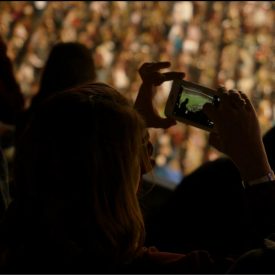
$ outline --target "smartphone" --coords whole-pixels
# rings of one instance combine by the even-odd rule
[[[182,80],[174,80],[172,86],[165,108],[165,114],[167,117],[171,117],[181,122],[186,123],[204,130],[211,131],[213,130],[214,124],[206,115],[202,110],[204,104],[209,103],[218,106],[220,99],[217,91],[188,81]]]

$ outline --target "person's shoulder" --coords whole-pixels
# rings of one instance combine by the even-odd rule
[[[207,251],[193,251],[189,253],[184,254],[165,252],[160,251],[154,247],[150,247],[148,248],[143,248],[143,252],[135,262],[130,266],[134,271],[140,273],[169,273],[167,274],[176,273],[212,273],[216,271],[215,262],[211,257]],[[226,271],[229,265],[225,265],[227,266],[221,271]]]

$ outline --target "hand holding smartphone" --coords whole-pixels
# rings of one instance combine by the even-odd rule
[[[218,106],[220,100],[218,92],[212,89],[190,82],[183,80],[177,80],[179,79],[173,81],[172,87],[166,104],[165,111],[166,116],[202,129],[209,131],[213,131],[214,123],[207,116],[203,111],[204,104],[209,103]]]
[[[170,67],[170,62],[163,61],[165,62],[157,62],[145,63],[139,68],[139,72],[142,82],[135,103],[134,107],[141,115],[143,117],[147,127],[159,128],[163,128],[165,129],[177,123],[173,118],[165,118],[161,117],[156,109],[153,105],[153,99],[156,91],[156,87],[160,85],[166,81],[171,81],[177,79],[182,79],[186,75],[182,72],[176,72],[174,71],[161,73],[160,70]]]

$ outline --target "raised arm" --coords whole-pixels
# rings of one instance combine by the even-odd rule
[[[272,171],[270,167],[261,136],[259,124],[255,110],[248,98],[244,93],[236,91],[227,91],[223,89],[220,89],[221,97],[221,102],[218,108],[213,107],[213,105],[208,104],[204,106],[204,110],[209,117],[215,122],[215,131],[210,134],[210,141],[215,147],[229,156],[235,163],[239,169],[243,180],[246,182],[252,182],[256,179],[266,175]]]
[[[210,142],[217,148],[229,156],[234,162],[238,168],[242,177],[245,189],[245,194],[246,210],[243,222],[244,222],[244,239],[247,240],[248,246],[259,245],[264,237],[275,231],[275,187],[274,174],[268,162],[267,155],[262,140],[259,124],[255,110],[247,96],[241,92],[235,91],[226,91],[221,88],[221,102],[218,108],[208,104],[204,106],[204,112],[215,122],[215,132],[210,134]]]

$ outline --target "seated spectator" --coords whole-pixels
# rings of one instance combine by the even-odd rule
[[[46,62],[40,83],[40,88],[38,94],[34,98],[32,104],[37,104],[45,99],[51,95],[65,90],[71,88],[78,86],[82,84],[90,82],[95,80],[96,76],[95,68],[93,59],[91,51],[83,45],[79,43],[75,42],[68,42],[66,43],[57,43],[52,49]]]
[[[63,91],[95,80],[96,76],[94,62],[90,50],[80,43],[72,42],[66,43],[58,43],[52,48],[43,71],[40,83],[40,87],[37,95],[33,99],[31,106],[28,111],[24,113],[17,126],[17,129],[19,136],[25,127],[32,113],[40,104],[44,100],[50,96]]]
[[[14,128],[18,115],[22,110],[24,105],[23,98],[21,93],[20,88],[16,81],[14,76],[12,63],[7,55],[7,50],[6,45],[0,35],[0,217],[1,219],[11,200],[9,190],[8,163],[6,158],[2,149],[7,148],[13,146],[14,140]]]
[[[28,272],[95,273],[118,272],[143,273],[224,273],[232,262],[225,259],[214,259],[205,251],[195,251],[185,255],[161,252],[153,248],[144,248],[144,223],[137,197],[141,174],[150,170],[148,135],[145,127],[168,127],[173,124],[173,120],[160,118],[153,108],[152,99],[155,86],[167,81],[182,77],[181,73],[174,72],[161,74],[158,71],[169,66],[167,62],[144,64],[139,71],[143,81],[134,109],[121,94],[109,86],[97,83],[90,84],[57,94],[46,101],[38,108],[23,136],[18,141],[16,155],[16,197],[8,212],[5,220],[1,227],[1,241],[0,268],[2,272]],[[259,132],[259,126],[255,112],[250,102],[242,93],[225,91],[221,96],[221,103],[217,110],[205,105],[205,111],[215,123],[217,132],[212,134],[218,147],[230,156],[237,166],[243,179],[247,185],[247,196],[250,201],[255,198],[257,202],[252,210],[259,209],[256,222],[257,228],[261,229],[261,218],[272,223],[265,211],[274,212],[275,183],[268,179],[256,186],[248,186],[271,172]],[[226,128],[223,121],[227,121]]]
[[[7,55],[7,50],[6,45],[0,35],[0,65],[1,63],[0,70],[0,121],[6,124],[11,125],[15,125],[16,120],[18,113],[22,110],[24,106],[23,97],[21,93],[20,88],[15,78],[13,71],[13,67],[11,62]]]
[[[184,178],[169,199],[146,220],[147,228],[147,245],[155,244],[160,249],[181,252],[186,252],[196,249],[202,249],[210,251],[214,253],[223,251],[225,253],[236,253],[236,249],[243,241],[236,237],[239,236],[241,216],[244,210],[244,201],[243,203],[244,190],[240,174],[237,168],[232,161],[228,158],[223,157],[213,161],[205,163],[195,171]],[[184,223],[178,221],[184,216]]]

